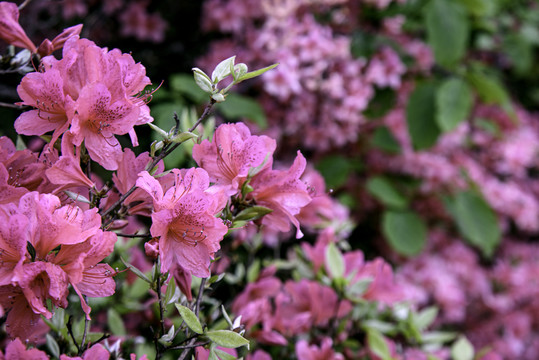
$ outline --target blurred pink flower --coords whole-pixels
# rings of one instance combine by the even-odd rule
[[[4,354],[0,351],[0,358],[8,360],[22,359],[35,360],[50,360],[46,353],[40,350],[36,349],[26,349],[26,347],[18,337],[6,346]]]
[[[333,342],[330,338],[324,337],[321,341],[320,346],[314,345],[310,345],[307,341],[303,339],[298,342],[295,346],[295,350],[298,360],[344,360],[344,356],[340,353],[336,353],[332,348]]]
[[[19,16],[19,10],[16,3],[3,1],[0,4],[0,38],[4,40],[9,44],[30,50],[33,54],[38,49],[28,37],[18,22]]]

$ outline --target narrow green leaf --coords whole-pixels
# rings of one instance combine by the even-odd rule
[[[225,352],[225,351],[215,348],[217,349],[214,350],[219,359],[224,360],[235,360],[238,359],[234,356]]]
[[[421,311],[414,316],[414,322],[419,331],[423,331],[433,323],[438,313],[438,308],[434,306],[433,306],[426,308]]]
[[[371,144],[373,146],[389,153],[396,154],[400,153],[401,149],[399,143],[387,127],[378,127],[375,131],[372,137]]]
[[[473,245],[478,247],[487,258],[492,256],[501,239],[501,231],[499,227],[496,215],[483,198],[477,192],[469,190],[457,194],[454,199],[453,205],[454,217],[461,234]]]
[[[440,134],[440,130],[435,119],[435,98],[436,88],[434,84],[430,83],[419,84],[410,96],[406,109],[406,114],[408,130],[414,147],[417,150],[425,149],[430,147],[435,144]]]
[[[249,341],[237,333],[232,331],[226,330],[215,330],[213,331],[208,331],[203,335],[206,335],[210,340],[214,342],[218,345],[227,348],[235,348],[247,345],[249,344]]]
[[[198,334],[202,334],[203,333],[203,329],[201,324],[198,318],[195,313],[190,310],[189,308],[184,306],[180,304],[175,304],[175,305],[179,312],[182,318],[185,322],[188,327],[193,331]]]
[[[176,292],[176,283],[173,276],[170,276],[166,290],[164,298],[164,304],[168,305],[168,304],[172,303],[171,300],[174,296]]]
[[[259,259],[255,259],[251,265],[247,270],[247,283],[251,283],[256,281],[260,273],[261,265],[261,260]]]
[[[259,76],[268,71],[278,66],[280,64],[276,63],[264,68],[250,72],[247,73],[239,77],[237,81],[235,82],[237,83]]]
[[[462,335],[453,345],[451,348],[451,355],[453,360],[473,360],[474,356],[474,349],[472,344]]]
[[[432,332],[427,332],[422,334],[422,341],[425,343],[429,343],[442,344],[451,341],[456,338],[456,333],[443,331],[430,331]]]
[[[377,330],[381,333],[392,333],[396,331],[398,327],[394,324],[387,322],[375,319],[370,319],[363,322],[364,326],[368,327],[368,328]]]
[[[470,27],[466,12],[463,6],[452,0],[432,0],[426,7],[425,20],[426,24],[428,42],[432,49],[437,63],[443,66],[451,67],[457,63],[465,54],[469,37]]]
[[[46,335],[46,345],[51,354],[56,358],[59,358],[60,356],[60,349],[58,344],[56,340],[48,333]]]
[[[157,126],[151,123],[148,123],[149,126],[160,135],[161,135],[162,138],[167,139],[169,134],[168,133]]]
[[[389,348],[382,333],[377,330],[373,328],[366,328],[367,336],[367,343],[369,348],[372,352],[383,360],[392,360]]]
[[[243,210],[233,218],[236,221],[252,221],[260,218],[272,212],[273,210],[269,208],[267,208],[263,206],[253,206]]]
[[[369,193],[373,195],[374,197],[385,205],[397,209],[404,209],[407,205],[407,200],[393,185],[387,178],[379,176],[371,177],[367,182],[366,187]]]
[[[126,330],[122,319],[118,312],[114,309],[113,308],[109,308],[107,312],[107,320],[108,326],[110,330],[114,335],[121,336],[125,336],[126,334]]]
[[[394,211],[386,211],[382,217],[382,230],[384,235],[394,250],[403,255],[408,256],[413,256],[419,254],[422,250],[426,242],[427,228],[423,220],[415,212],[411,211],[400,212]]]
[[[130,269],[133,273],[143,280],[150,284],[153,282],[140,270],[132,265],[128,263],[121,257],[120,258],[120,259],[124,265]]]
[[[467,83],[460,79],[456,78],[446,80],[438,89],[436,95],[436,120],[441,129],[446,132],[450,131],[454,129],[469,116],[473,101],[472,92]]]
[[[173,137],[171,139],[172,142],[177,143],[181,143],[186,141],[190,139],[198,137],[198,135],[194,133],[185,131],[187,132],[181,132]]]
[[[325,264],[331,278],[335,279],[339,279],[344,277],[345,267],[344,257],[340,251],[335,244],[332,242],[328,244],[325,253]]]

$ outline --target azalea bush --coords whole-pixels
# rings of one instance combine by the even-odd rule
[[[192,31],[200,41],[188,54],[179,55],[188,40],[174,25],[176,5],[167,2],[73,1],[60,7],[54,4],[0,2],[0,35],[5,49],[0,60],[0,75],[5,79],[0,107],[5,121],[0,149],[0,259],[0,302],[2,353],[5,358],[82,359],[424,359],[535,359],[537,355],[537,247],[533,240],[539,228],[536,176],[538,146],[534,110],[538,103],[533,81],[538,7],[523,0],[515,7],[501,0],[341,1],[295,1],[207,0],[183,16],[197,19]],[[170,74],[170,55],[182,58]],[[74,22],[85,16],[84,26]]]

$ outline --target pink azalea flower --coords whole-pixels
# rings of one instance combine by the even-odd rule
[[[228,228],[222,221],[213,215],[222,210],[222,205],[215,195],[210,192],[209,185],[209,177],[205,169],[193,168],[184,172],[183,177],[179,170],[174,169],[175,181],[174,186],[165,192],[159,182],[145,171],[140,173],[136,185],[150,194],[153,198],[154,208],[152,218],[151,235],[159,238],[159,250],[161,261],[161,272],[171,271],[176,263],[197,277],[208,277],[210,261],[220,247],[219,243],[227,232]]]
[[[306,161],[302,154],[298,151],[297,156],[292,166],[287,171],[279,170],[272,170],[268,169],[254,176],[250,184],[254,190],[248,197],[254,199],[257,205],[264,206],[273,210],[273,212],[263,217],[262,224],[269,227],[273,227],[284,232],[290,230],[290,222],[297,228],[296,235],[297,238],[301,238],[303,234],[300,230],[300,226],[299,222],[295,216],[299,213],[301,208],[307,205],[311,200],[307,186],[300,179],[306,165]]]
[[[118,170],[113,174],[112,179],[116,188],[120,194],[124,194],[130,190],[135,185],[138,178],[138,174],[146,169],[146,167],[152,159],[147,151],[137,156],[136,157],[132,150],[125,148],[118,164]],[[152,199],[150,195],[145,191],[141,189],[137,189],[125,199],[124,204],[138,203],[128,210],[130,214],[138,214],[147,216],[151,216]],[[161,174],[164,170],[164,163],[159,161],[155,174]],[[167,183],[171,176],[160,177],[158,181],[162,184]]]
[[[20,197],[30,191],[41,190],[45,183],[46,178],[44,173],[45,165],[39,161],[36,154],[27,149],[23,150],[16,150],[15,146],[11,140],[6,137],[0,137],[0,203],[17,202]]]
[[[52,315],[46,304],[47,299],[55,306],[67,307],[68,286],[70,283],[81,298],[83,310],[89,315],[90,309],[82,298],[82,294],[90,296],[107,296],[113,294],[115,285],[111,277],[114,272],[107,264],[97,264],[112,252],[116,237],[114,233],[104,232],[100,229],[101,221],[96,208],[85,211],[73,206],[61,206],[59,199],[54,195],[31,192],[22,196],[18,205],[12,204],[0,205],[0,223],[6,223],[0,228],[4,250],[0,256],[3,261],[0,267],[0,284],[7,297],[0,297],[1,306],[9,310],[8,321],[11,336],[28,336],[40,315],[50,319]],[[16,304],[8,300],[10,297],[20,299]]]
[[[344,360],[344,356],[339,353],[335,353],[332,347],[333,341],[329,338],[326,337],[322,339],[320,346],[314,345],[309,345],[307,341],[302,339],[296,344],[295,349],[298,360]]]
[[[45,171],[45,173],[50,182],[58,186],[54,192],[55,192],[74,187],[92,188],[96,184],[90,180],[82,170],[80,166],[80,148],[74,149],[72,144],[70,141],[70,137],[67,133],[62,139],[61,147],[62,155],[50,168]]]
[[[9,285],[0,286],[0,304],[7,313],[6,324],[6,330],[12,339],[13,338],[19,337],[25,340],[32,341],[36,340],[38,335],[41,333],[44,327],[47,329],[43,332],[48,332],[49,328],[41,320],[41,316],[32,311],[28,302],[20,287]]]
[[[55,51],[61,49],[69,38],[73,36],[78,36],[82,29],[83,25],[79,24],[65,29],[57,36],[52,40],[46,39],[41,43],[36,52],[42,57],[47,56],[51,54]]]
[[[8,344],[5,350],[5,354],[0,353],[0,358],[9,360],[14,359],[20,359],[43,360],[48,360],[49,358],[46,353],[40,350],[36,349],[26,349],[26,347],[19,338],[17,338]]]
[[[23,101],[21,104],[33,106],[37,109],[23,113],[15,122],[16,131],[25,135],[42,135],[53,130],[52,143],[69,128],[74,146],[79,146],[84,142],[91,158],[109,170],[115,170],[118,166],[118,161],[122,154],[121,146],[115,136],[129,134],[135,147],[138,143],[133,127],[153,121],[146,103],[147,95],[137,96],[150,82],[146,76],[144,66],[135,63],[131,56],[116,50],[108,51],[98,47],[91,41],[72,36],[65,42],[63,50],[63,60],[57,60],[50,56],[43,59],[43,72],[37,72],[26,75],[17,89]]]
[[[10,2],[1,1],[0,4],[0,38],[12,45],[30,50],[33,53],[37,51],[36,47],[26,34],[18,22],[19,16],[19,12],[17,4]]]
[[[82,357],[72,357],[64,355],[65,354],[60,355],[60,360],[106,360],[110,359],[110,353],[100,344],[94,344],[82,354]]]
[[[250,169],[260,166],[264,169],[271,168],[272,162],[272,156],[276,146],[276,141],[266,136],[252,136],[249,129],[242,123],[224,124],[219,126],[216,130],[212,142],[205,140],[200,144],[196,144],[193,148],[193,157],[200,167],[204,169],[209,173],[211,181],[218,185],[224,186],[228,188],[227,195],[233,195],[237,193],[247,178]]]

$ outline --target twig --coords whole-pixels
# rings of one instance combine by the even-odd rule
[[[206,278],[202,278],[201,281],[195,304],[195,314],[197,317],[198,318],[200,308],[200,304],[204,290],[205,284],[207,279]]]
[[[85,316],[85,319],[84,330],[78,355],[81,356],[85,349],[85,344],[88,330],[89,326],[89,321],[87,316]],[[85,302],[87,303],[88,301],[88,299],[86,295],[83,296]]]
[[[25,0],[22,4],[18,6],[18,10],[21,11],[25,6],[26,8],[26,4],[27,6],[29,2],[30,3],[31,0]]]
[[[134,234],[128,234],[116,233],[117,236],[128,238],[148,238],[152,237],[151,234],[140,234],[142,235]]]
[[[80,351],[81,349],[78,344],[75,338],[72,328],[72,323],[73,317],[71,314],[68,319],[68,321],[66,325],[68,332],[72,339],[74,344],[77,349],[78,354],[80,355]]]
[[[22,110],[28,107],[28,106],[23,105],[19,105],[10,103],[0,102],[0,106],[3,107],[12,108],[20,110]]]
[[[202,277],[201,282],[195,303],[195,307],[194,311],[196,316],[198,318],[202,296],[202,295],[204,291],[205,284],[207,279]],[[194,347],[199,346],[206,345],[208,342],[196,345],[195,343],[197,338],[193,338],[187,345],[171,348],[172,349],[190,349]],[[189,351],[184,351],[178,358],[178,360],[184,360],[185,358],[189,353]]]
[[[173,146],[163,150],[159,155],[155,157],[148,168],[152,169],[163,159],[175,150],[181,144],[181,142],[173,145]],[[120,205],[121,205],[130,194],[136,189],[136,185],[133,185],[133,187],[120,197],[120,199],[116,202],[108,209],[101,213],[102,218],[107,216]],[[216,101],[212,99],[205,108],[202,114],[194,125],[187,131],[191,132],[195,130],[206,117],[208,117]],[[109,222],[103,226],[107,226],[110,222]]]
[[[204,346],[210,343],[209,339],[208,341],[207,341],[200,343],[191,343],[187,345],[181,345],[168,348],[170,350],[189,349],[194,348],[200,346]],[[182,356],[177,360],[180,360],[184,358],[183,353]],[[196,339],[192,339],[191,341],[195,340]]]

